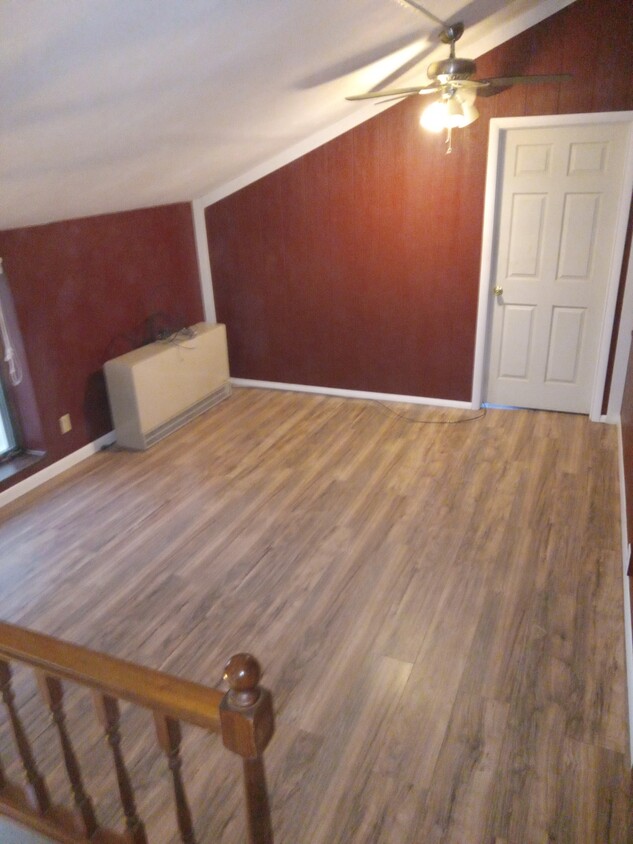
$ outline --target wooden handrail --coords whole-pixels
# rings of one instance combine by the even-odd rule
[[[259,686],[260,669],[256,660],[246,653],[233,656],[225,666],[224,678],[230,687],[229,693],[211,688],[10,624],[0,621],[0,688],[27,784],[24,788],[7,779],[0,759],[0,811],[61,842],[85,842],[109,844],[147,844],[144,824],[137,814],[133,790],[121,748],[118,700],[124,700],[152,711],[158,743],[165,754],[173,782],[177,822],[183,843],[195,844],[195,833],[181,772],[180,741],[180,721],[220,734],[227,749],[242,757],[249,844],[272,844],[273,839],[262,754],[274,731],[271,693]],[[99,827],[91,800],[86,791],[65,719],[62,679],[91,689],[98,717],[112,752],[116,779],[127,828],[125,834]],[[52,803],[16,707],[11,674],[11,662],[23,663],[34,670],[42,697],[56,729],[75,804],[73,811]]]
[[[221,691],[188,681],[163,672],[148,668],[5,622],[0,622],[0,656],[27,664],[50,675],[77,683],[152,710],[158,710],[173,717],[215,732],[220,732],[219,707],[224,695]]]

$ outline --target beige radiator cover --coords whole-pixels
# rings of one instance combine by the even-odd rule
[[[230,394],[229,372],[225,325],[221,324],[198,323],[192,327],[193,337],[178,336],[174,339],[155,342],[108,361],[104,366],[109,401],[118,444],[127,448],[143,450]]]

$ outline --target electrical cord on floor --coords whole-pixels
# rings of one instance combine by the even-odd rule
[[[488,410],[484,407],[481,412],[475,416],[453,420],[430,420],[416,419],[405,415],[395,410],[382,401],[371,401],[370,404],[379,405],[391,414],[407,422],[415,424],[438,425],[452,425],[472,422],[485,417]]]

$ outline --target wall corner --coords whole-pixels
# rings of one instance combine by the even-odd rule
[[[205,321],[211,323],[217,322],[213,288],[205,216],[205,206],[202,199],[193,200],[191,204],[198,266]]]

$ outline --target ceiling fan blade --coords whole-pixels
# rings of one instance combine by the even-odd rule
[[[490,81],[488,80],[460,79],[452,79],[445,83],[445,87],[450,88],[472,88],[489,87]]]
[[[500,87],[508,87],[517,84],[528,84],[551,83],[564,82],[569,81],[573,78],[571,74],[555,74],[551,75],[532,75],[503,77],[499,77],[477,80],[489,86]]]
[[[299,87],[306,89],[339,79],[348,74],[361,70],[378,61],[395,54],[404,49],[420,42],[420,32],[414,32],[385,42],[377,46],[350,56],[346,59],[321,68],[298,81]],[[424,56],[417,59],[419,63]]]
[[[374,102],[377,107],[378,106],[388,103],[402,100],[415,95],[409,94],[405,94],[395,97],[391,97],[384,100]]]
[[[345,97],[349,101],[377,98],[407,96],[420,93],[426,89],[419,87],[402,88],[398,89],[388,89],[379,91]]]

